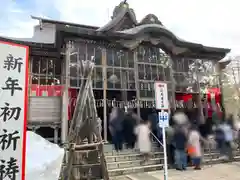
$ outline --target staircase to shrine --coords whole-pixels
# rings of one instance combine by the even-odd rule
[[[106,144],[104,148],[105,154],[105,158],[107,163],[108,171],[110,177],[125,175],[135,173],[141,172],[152,171],[162,169],[163,165],[163,153],[157,145],[153,145],[152,151],[152,155],[151,159],[147,162],[143,164],[142,163],[142,159],[140,154],[137,150],[131,149],[124,149],[120,152],[116,152],[111,144]]]
[[[116,152],[111,144],[105,144],[104,150],[105,154],[105,158],[107,163],[108,171],[111,180],[121,176],[122,178],[126,176],[134,173],[138,173],[154,171],[163,169],[164,160],[163,151],[160,147],[158,147],[156,143],[153,143],[152,151],[152,155],[150,159],[147,163],[142,164],[141,156],[139,152],[136,150],[128,149],[124,149],[124,150],[120,152]],[[224,162],[223,161],[220,157],[219,153],[215,150],[209,149],[205,149],[204,152],[204,157],[203,164],[207,164],[209,165],[216,164]],[[236,161],[240,160],[240,154],[239,150],[235,152],[235,159]]]

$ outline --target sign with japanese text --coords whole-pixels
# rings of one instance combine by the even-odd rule
[[[167,110],[169,109],[168,92],[167,87],[167,83],[165,83],[157,81],[157,83],[156,81],[154,85],[155,91],[155,97],[156,105],[156,109],[161,110]]]
[[[160,127],[162,128],[169,127],[169,113],[164,111],[160,111],[162,112],[159,112],[159,124],[158,122],[159,126]]]
[[[25,180],[25,172],[26,140],[27,119],[28,95],[28,62],[29,48],[26,46],[4,42],[0,41],[0,74],[1,78],[0,81],[0,180]]]

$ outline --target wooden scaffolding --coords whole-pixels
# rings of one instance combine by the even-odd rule
[[[101,135],[101,120],[98,116],[96,106],[92,85],[92,76],[95,65],[92,60],[87,60],[83,61],[78,61],[80,62],[78,65],[80,69],[81,75],[81,87],[80,87],[72,120],[71,120],[69,129],[67,142],[65,145],[65,157],[63,162],[61,175],[61,179],[66,180],[89,179],[100,179],[109,180],[105,158],[103,148],[103,143]],[[66,53],[66,61],[70,60],[71,53]]]

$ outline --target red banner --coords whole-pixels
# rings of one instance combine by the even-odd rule
[[[220,104],[221,100],[221,93],[219,88],[208,88],[206,92],[208,93],[206,93],[207,103],[207,108],[206,106],[204,107],[208,109],[208,116],[210,117],[212,116],[212,112],[215,111],[217,111],[220,115],[221,113],[221,108]],[[192,94],[188,93],[190,94],[176,94],[176,100],[177,102],[180,101],[183,103],[185,103],[192,99]],[[215,105],[213,108],[212,99],[213,97],[215,101]]]

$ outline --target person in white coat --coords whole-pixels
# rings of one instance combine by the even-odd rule
[[[231,160],[233,159],[233,149],[232,149],[234,137],[233,134],[233,129],[229,123],[228,121],[221,123],[219,127],[223,132],[224,134],[224,142],[223,151],[225,155],[224,159],[225,158]]]
[[[137,147],[138,147],[141,154],[144,158],[144,161],[148,160],[151,150],[151,142],[150,135],[151,131],[150,128],[151,126],[150,121],[143,121],[145,122],[141,122],[135,129],[135,133],[137,137]]]
[[[201,166],[202,153],[201,142],[200,142],[202,139],[200,134],[196,127],[193,127],[190,131],[188,137],[188,152],[192,160],[193,165],[195,166],[194,168],[195,170],[199,170],[201,169],[200,164]]]

